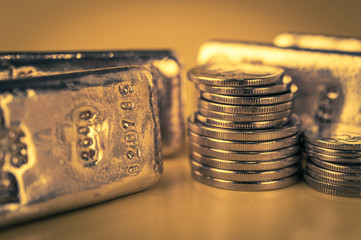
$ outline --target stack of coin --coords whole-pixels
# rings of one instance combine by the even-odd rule
[[[304,175],[306,183],[311,187],[321,192],[333,195],[348,197],[361,197],[361,126],[356,126],[347,124],[335,123],[324,123],[319,125],[313,125],[304,131],[304,148],[308,156],[308,158]]]
[[[294,183],[299,179],[300,165],[300,119],[293,112],[293,102],[298,90],[289,76],[284,75],[283,69],[256,64],[244,64],[240,65],[209,65],[196,67],[190,70],[188,74],[189,79],[196,84],[196,88],[200,91],[197,110],[188,120],[188,131],[191,151],[190,156],[193,178],[205,184],[223,189],[249,191],[270,190],[288,186]]]

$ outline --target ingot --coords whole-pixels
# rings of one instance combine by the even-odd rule
[[[161,144],[157,102],[151,74],[147,69],[140,67],[125,67],[99,70],[85,71],[49,76],[31,77],[13,80],[0,80],[0,103],[1,113],[0,144],[0,227],[96,203],[149,188],[159,180],[162,172]]]
[[[182,81],[182,66],[174,52],[167,50],[158,50],[156,51],[146,50],[144,51],[110,51],[88,52],[39,52],[33,53],[29,52],[17,53],[0,53],[0,80],[10,78],[14,79],[26,76],[34,76],[47,75],[57,73],[63,73],[71,71],[86,70],[133,65],[142,65],[151,71],[156,89],[159,108],[159,115],[161,127],[163,150],[164,155],[171,155],[176,153],[182,147],[184,140],[184,124],[181,95]]]
[[[361,41],[359,38],[351,37],[344,37],[328,35],[311,33],[302,33],[290,32],[286,32],[277,35],[273,41],[276,46],[287,48],[311,49],[315,50],[334,51],[344,52],[359,53],[361,52]]]

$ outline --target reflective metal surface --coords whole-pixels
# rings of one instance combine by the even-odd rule
[[[275,37],[273,42],[276,46],[288,48],[310,49],[319,50],[338,51],[342,52],[346,52],[361,53],[361,40],[357,38],[353,37],[346,37],[327,35],[322,34],[302,33],[287,32],[279,34]]]
[[[207,63],[195,67],[188,71],[188,77],[196,86],[200,90],[197,109],[188,120],[188,138],[190,143],[191,153],[189,157],[193,179],[210,186],[229,190],[252,191],[273,190],[289,186],[299,179],[301,168],[300,162],[295,163],[293,159],[300,160],[299,152],[289,155],[293,150],[283,152],[287,149],[300,147],[300,120],[297,128],[295,121],[297,115],[291,118],[293,102],[299,88],[294,84],[286,87],[286,91],[279,90],[285,88],[285,78],[292,82],[289,76],[285,77],[283,69],[276,67],[259,64],[242,64],[219,62],[215,64]],[[295,131],[290,131],[290,125],[294,125]],[[266,170],[270,166],[277,169]],[[290,162],[295,164],[288,165]],[[262,95],[258,95],[261,91]]]
[[[214,86],[232,87],[248,86],[261,86],[274,84],[282,81],[284,71],[282,69],[268,66],[253,64],[241,64],[243,65],[235,64],[236,65],[228,64],[224,64],[220,62],[216,64],[206,64],[201,66],[197,66],[188,71],[188,76],[189,80],[197,84],[202,84]]]
[[[198,64],[229,62],[234,63],[261,63],[281,67],[285,70],[285,73],[291,76],[296,84],[299,88],[299,93],[295,103],[295,112],[301,116],[304,128],[316,120],[357,124],[361,124],[361,102],[358,100],[361,94],[360,89],[361,77],[361,54],[357,53],[323,50],[310,50],[299,48],[284,48],[268,44],[252,43],[232,41],[215,40],[204,43],[201,47],[198,56]]]
[[[0,96],[1,118],[0,140],[1,144],[0,177],[0,227],[33,218],[92,204],[119,196],[143,190],[153,185],[159,180],[162,170],[160,131],[158,120],[158,109],[151,73],[143,67],[126,67],[39,77],[0,81]]]
[[[0,53],[0,79],[14,78],[20,78],[26,76],[37,76],[68,72],[70,71],[85,70],[132,65],[141,65],[147,68],[151,71],[155,84],[158,97],[159,113],[163,145],[163,151],[164,155],[169,155],[174,154],[179,150],[183,143],[184,139],[184,122],[182,109],[183,109],[181,97],[182,79],[182,66],[174,52],[166,50],[158,50],[152,51],[112,51],[90,52],[27,52],[23,53],[9,52],[4,52]]]

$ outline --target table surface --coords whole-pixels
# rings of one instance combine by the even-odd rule
[[[188,159],[188,150],[184,149],[181,154],[172,158],[164,159],[164,174],[160,182],[150,189],[134,194],[122,197],[103,203],[20,225],[0,231],[0,239],[121,239],[251,239],[360,239],[361,235],[361,200],[329,196],[315,191],[310,188],[302,181],[290,187],[278,190],[261,192],[245,192],[229,191],[206,186],[192,179]]]

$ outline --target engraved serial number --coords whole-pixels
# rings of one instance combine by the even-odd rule
[[[141,170],[139,163],[141,155],[140,149],[138,145],[138,135],[136,127],[136,122],[131,119],[125,118],[121,120],[121,125],[124,130],[124,133],[122,137],[122,142],[125,144],[126,148],[125,154],[125,158],[129,160],[131,163],[127,170],[129,174],[138,174]],[[121,109],[125,111],[126,113],[130,113],[134,109],[135,105],[131,98],[134,93],[134,90],[130,82],[122,82],[119,87],[119,91],[122,96],[122,101],[120,104]]]
[[[69,115],[70,121],[63,126],[64,135],[67,142],[70,143],[71,149],[71,157],[74,162],[78,163],[82,166],[87,167],[93,167],[100,161],[103,154],[101,154],[100,134],[102,127],[104,121],[98,110],[94,107],[85,105],[73,109]]]

